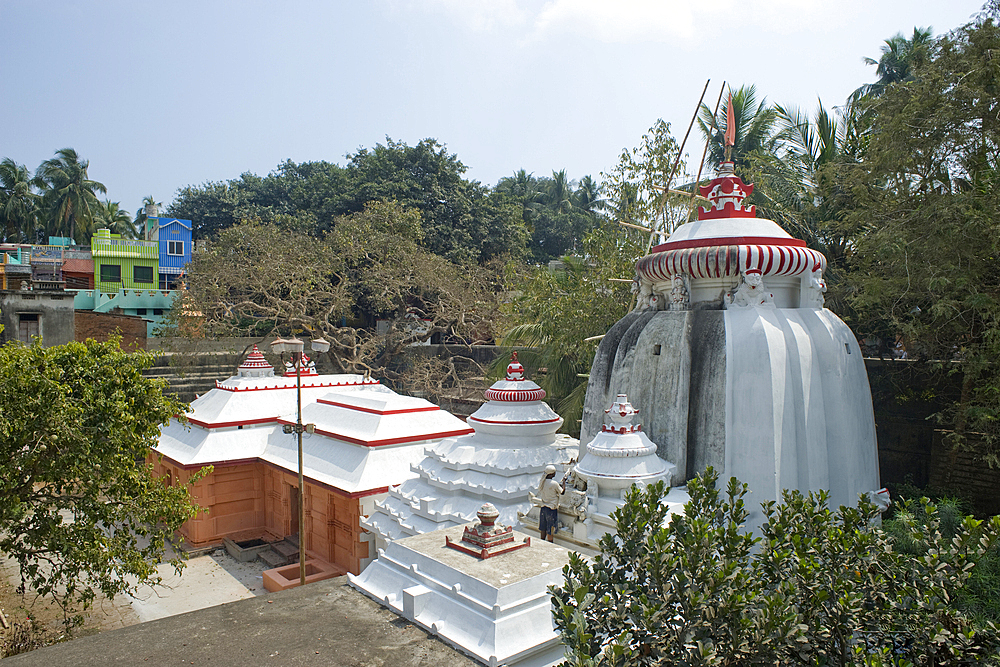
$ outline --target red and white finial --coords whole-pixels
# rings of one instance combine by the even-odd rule
[[[517,351],[512,351],[511,360],[506,369],[506,381],[523,381],[525,372],[523,367],[518,360],[518,356]]]
[[[746,184],[735,174],[734,163],[728,161],[720,163],[717,177],[710,182],[708,186],[699,186],[700,193],[710,201],[710,209],[699,207],[698,220],[729,218],[756,218],[755,206],[744,207],[743,201],[753,193],[754,184]]]
[[[618,394],[615,401],[605,412],[609,417],[612,423],[603,425],[603,431],[607,432],[621,434],[630,433],[641,431],[641,425],[633,424],[633,421],[638,412],[629,402],[626,394]]]
[[[273,368],[258,349],[255,344],[251,351],[243,362],[238,368],[238,374],[242,376],[261,377],[273,375]]]
[[[525,369],[518,360],[517,351],[511,353],[511,360],[507,367],[505,378],[496,382],[485,392],[485,396],[488,401],[496,401],[508,403],[512,402],[517,403],[543,400],[546,392],[536,384],[525,377]]]

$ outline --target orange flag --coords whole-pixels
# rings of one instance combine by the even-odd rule
[[[735,124],[734,113],[732,103],[732,96],[730,91],[728,98],[726,117],[726,130],[724,138],[724,147],[735,146]]]

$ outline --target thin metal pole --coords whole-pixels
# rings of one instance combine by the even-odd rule
[[[304,493],[303,436],[301,386],[301,375],[302,353],[300,352],[296,361],[297,395],[297,420],[298,468],[299,496],[299,547],[300,585],[304,586],[306,582],[305,553]]]

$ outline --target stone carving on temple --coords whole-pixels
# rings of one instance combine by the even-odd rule
[[[756,307],[768,306],[774,307],[773,295],[768,291],[766,286],[763,282],[761,271],[757,269],[748,269],[742,273],[742,279],[737,287],[728,297],[726,301],[727,308]]]
[[[824,295],[828,289],[822,275],[822,271],[820,267],[815,267],[803,281],[804,283],[802,293],[802,300],[801,307],[808,308],[823,309],[825,304],[825,299]]]
[[[672,278],[672,288],[670,294],[670,299],[669,310],[674,311],[684,311],[689,309],[689,297],[687,288],[683,277],[675,274]]]
[[[637,301],[634,311],[640,312],[652,309],[655,310],[655,303],[652,299],[652,283],[647,280],[642,280],[637,276],[633,281],[631,290],[633,294],[637,294]]]

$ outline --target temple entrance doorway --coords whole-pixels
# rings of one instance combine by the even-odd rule
[[[299,504],[300,492],[298,487],[289,485],[289,513],[290,515],[288,535],[293,536],[299,534]]]

